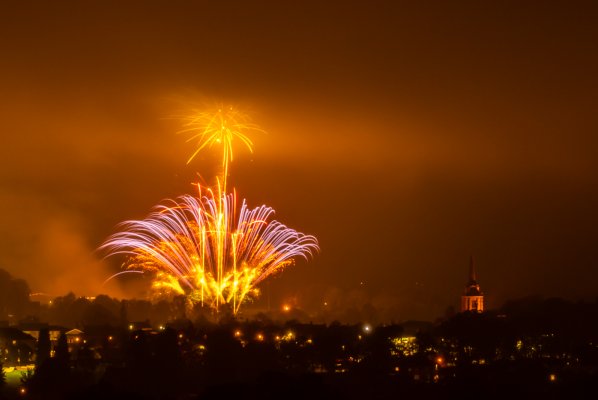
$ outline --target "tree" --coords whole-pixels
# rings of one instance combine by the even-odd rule
[[[68,370],[70,356],[68,351],[68,347],[67,340],[65,332],[62,332],[59,338],[56,349],[56,361],[59,367],[63,368]]]
[[[48,329],[44,328],[39,331],[39,335],[36,354],[36,367],[39,367],[44,361],[50,357],[51,349],[51,345],[49,333]]]
[[[0,389],[4,386],[5,386],[6,381],[6,377],[5,373],[3,369],[3,365],[1,361],[0,362]]]
[[[6,271],[0,268],[0,319],[6,319],[10,313],[18,318],[22,317],[30,304],[29,297],[30,292],[28,284],[23,280],[14,278]]]
[[[63,332],[60,337],[57,345],[55,357],[46,359],[43,363],[38,364],[34,373],[22,374],[21,381],[33,398],[43,398],[52,399],[65,398],[72,381],[70,376],[68,347],[65,333]]]

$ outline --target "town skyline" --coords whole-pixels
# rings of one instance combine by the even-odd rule
[[[161,200],[192,192],[197,181],[212,185],[218,153],[208,151],[188,167],[189,146],[179,132],[182,119],[193,110],[222,101],[242,107],[266,133],[254,134],[254,152],[239,150],[231,167],[231,183],[252,207],[272,206],[276,219],[318,238],[322,251],[311,263],[299,262],[260,286],[273,305],[293,302],[305,310],[318,310],[326,301],[346,310],[369,303],[386,314],[401,318],[432,319],[452,304],[457,308],[470,254],[474,256],[488,305],[498,306],[509,299],[534,295],[572,299],[595,299],[598,185],[597,120],[593,105],[597,83],[596,10],[592,4],[534,6],[512,2],[476,6],[439,4],[433,7],[393,1],[358,4],[308,1],[293,7],[267,1],[234,5],[179,2],[174,8],[153,1],[143,7],[107,1],[100,5],[11,3],[4,11],[10,16],[0,30],[6,54],[0,67],[1,100],[0,267],[27,280],[33,290],[59,296],[72,290],[82,295],[140,296],[139,283],[130,277],[103,283],[121,268],[122,260],[106,260],[96,251],[121,221],[144,218]]]

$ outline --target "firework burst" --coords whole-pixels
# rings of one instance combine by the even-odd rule
[[[275,210],[266,206],[250,209],[244,200],[237,212],[235,192],[220,198],[209,188],[197,197],[185,195],[157,206],[146,219],[122,222],[122,231],[111,236],[101,247],[113,254],[123,253],[129,255],[126,265],[127,270],[148,272],[154,274],[153,288],[159,293],[167,294],[171,293],[185,295],[193,303],[201,303],[217,309],[220,305],[228,303],[236,314],[243,302],[257,293],[256,284],[294,262],[295,257],[309,258],[318,248],[317,238],[300,233],[271,218]],[[225,206],[221,211],[220,199]]]
[[[302,234],[276,221],[270,220],[275,210],[266,206],[249,209],[244,199],[238,210],[236,192],[228,194],[226,187],[229,163],[233,160],[233,142],[239,140],[252,152],[252,140],[246,135],[247,131],[262,131],[257,126],[251,123],[247,115],[231,107],[219,107],[217,111],[197,113],[185,120],[185,128],[180,132],[193,132],[188,141],[196,140],[198,144],[188,163],[204,148],[222,145],[222,176],[218,178],[215,190],[198,186],[198,197],[186,195],[157,206],[146,219],[127,221],[121,224],[122,231],[111,236],[101,247],[110,254],[128,254],[124,272],[152,273],[153,287],[159,294],[184,294],[190,303],[208,305],[217,311],[222,304],[230,304],[235,315],[241,304],[258,293],[257,284],[294,262],[297,257],[309,258],[319,249],[317,240],[314,236]]]
[[[222,146],[222,167],[223,189],[226,193],[226,179],[228,175],[228,171],[229,163],[233,161],[233,143],[238,140],[251,152],[253,151],[253,142],[246,133],[253,131],[264,131],[255,124],[252,123],[250,117],[245,113],[231,106],[225,107],[221,105],[214,110],[198,112],[184,119],[183,129],[178,133],[186,133],[192,135],[186,140],[189,142],[197,142],[197,146],[195,150],[189,158],[186,164],[189,164],[203,149],[218,146]]]

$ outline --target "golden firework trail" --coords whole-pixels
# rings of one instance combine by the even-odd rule
[[[218,178],[215,190],[197,185],[199,193],[197,197],[186,195],[157,206],[146,219],[127,221],[121,224],[122,231],[111,236],[100,248],[107,250],[110,254],[128,254],[125,272],[152,273],[154,278],[152,287],[159,293],[185,295],[191,304],[199,303],[210,306],[217,311],[222,304],[230,304],[235,315],[239,310],[240,305],[252,295],[258,295],[256,284],[294,262],[297,257],[308,258],[319,250],[317,239],[313,236],[300,233],[274,220],[270,220],[275,210],[264,205],[250,210],[244,199],[238,211],[236,192],[228,194],[226,187],[229,163],[233,161],[233,144],[237,139],[252,151],[252,142],[245,132],[262,130],[251,122],[247,115],[231,107],[221,107],[212,112],[200,112],[186,119],[183,132],[191,132],[192,136],[187,141],[198,141],[197,148],[189,159],[189,164],[202,149],[222,145],[222,176]]]
[[[256,124],[252,123],[250,117],[245,113],[231,106],[226,107],[221,105],[215,108],[215,110],[197,112],[190,116],[184,119],[184,128],[178,133],[186,133],[191,135],[186,142],[197,142],[197,146],[195,150],[189,158],[186,164],[189,164],[203,149],[218,146],[222,146],[222,192],[227,193],[228,168],[234,157],[233,148],[233,143],[238,140],[253,153],[253,142],[247,135],[248,132],[255,131],[262,131]]]

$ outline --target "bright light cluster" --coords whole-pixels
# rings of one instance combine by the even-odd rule
[[[234,193],[222,198],[223,208],[219,208],[220,201],[210,189],[196,197],[186,195],[158,206],[146,219],[122,222],[123,230],[111,236],[103,246],[113,254],[124,253],[130,255],[126,268],[156,273],[153,288],[160,292],[187,295],[191,301],[209,305],[215,308],[224,303],[231,303],[235,314],[248,295],[257,294],[256,285],[267,277],[293,263],[295,257],[309,258],[318,248],[316,237],[297,232],[270,218],[275,211],[266,205],[250,209],[244,199],[239,210],[235,209],[236,197]]]

